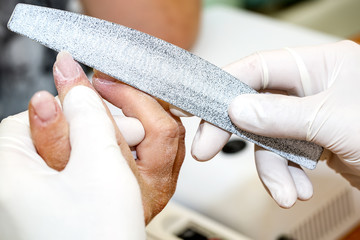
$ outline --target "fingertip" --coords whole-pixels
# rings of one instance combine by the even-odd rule
[[[207,154],[200,150],[197,149],[199,148],[198,146],[194,146],[194,143],[192,146],[191,153],[192,157],[197,161],[201,162],[205,162],[211,160],[216,154],[217,153],[213,154]]]
[[[99,88],[102,89],[108,87],[106,86],[110,86],[110,87],[114,85],[118,82],[117,80],[110,77],[102,73],[98,72],[97,72],[93,75],[92,82],[92,83],[95,89]]]
[[[142,142],[145,137],[145,130],[143,126],[139,120],[135,118],[115,115],[116,116],[113,116],[116,123],[122,135],[129,146],[132,147],[137,145],[141,142]]]
[[[69,122],[72,117],[79,117],[86,119],[85,113],[92,114],[98,113],[99,114],[106,113],[106,109],[104,104],[102,102],[101,98],[97,95],[95,91],[85,86],[77,86],[71,88],[65,97],[63,101],[63,106],[64,112]],[[84,113],[83,115],[78,113]]]
[[[29,116],[31,121],[30,124],[31,127],[31,123],[39,123],[44,124],[48,122],[53,121],[56,117],[58,113],[58,108],[57,103],[54,97],[49,93],[45,91],[41,91],[34,94],[29,103]]]
[[[271,192],[272,197],[275,201],[280,207],[285,209],[289,209],[296,203],[297,199],[297,194],[291,189],[282,188],[281,191],[275,192]]]
[[[288,209],[292,207],[296,202],[298,198],[297,192],[295,187],[292,183],[291,179],[290,182],[277,181],[273,179],[271,181],[270,179],[263,176],[264,177],[260,177],[262,182],[267,190],[268,190],[268,192],[274,200],[281,208]]]
[[[66,84],[70,82],[75,80],[80,75],[80,71],[79,66],[68,52],[62,51],[57,55],[56,60],[54,64],[54,75],[57,76],[55,83],[58,85]]]
[[[230,133],[202,120],[200,124],[195,136],[192,144],[191,153],[194,158],[199,161],[207,161],[213,158],[220,151],[230,138],[231,134]]]
[[[61,101],[62,101],[69,90],[73,87],[77,85],[84,85],[90,87],[92,87],[83,70],[81,67],[73,58],[69,53],[65,51],[61,51],[57,56],[56,61],[54,64],[53,71],[55,84],[58,91],[59,97]]]
[[[307,201],[311,199],[313,195],[313,189],[311,185],[311,188],[309,188],[306,186],[300,186],[298,187],[297,185],[298,193],[298,199],[302,201]]]
[[[298,199],[304,201],[311,199],[313,195],[313,187],[311,182],[307,175],[300,166],[297,165],[292,163],[289,163],[289,171],[292,176],[293,179],[296,187]]]
[[[253,98],[252,94],[244,94],[236,97],[230,104],[228,108],[228,113],[230,118],[233,123],[242,129],[247,130],[254,128],[259,125],[259,120],[263,117],[263,113],[261,104],[257,104],[256,99]]]
[[[272,152],[270,152],[262,148],[256,146],[255,157],[256,165],[259,177],[271,196],[280,207],[285,208],[291,208],[295,203],[298,197],[296,187],[293,180],[288,168],[288,161],[285,159]]]

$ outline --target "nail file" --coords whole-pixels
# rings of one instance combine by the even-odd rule
[[[54,9],[25,4],[18,4],[15,9],[8,24],[10,30],[30,38],[56,51],[66,50],[78,61],[107,74],[123,82],[182,109],[242,138],[274,152],[287,159],[309,169],[314,169],[323,150],[320,146],[306,141],[264,137],[243,131],[235,126],[230,120],[227,110],[229,105],[234,98],[241,94],[256,94],[256,91],[216,66],[187,51],[169,43],[139,31],[123,26],[80,14]]]

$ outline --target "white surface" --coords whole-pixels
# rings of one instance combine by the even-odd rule
[[[184,119],[184,123],[187,129],[187,155],[179,178],[178,187],[173,200],[191,208],[255,239],[273,239],[280,233],[286,233],[302,219],[306,219],[321,202],[328,197],[329,188],[323,189],[323,184],[327,185],[334,189],[348,186],[341,177],[335,174],[322,164],[315,170],[311,172],[311,178],[315,183],[315,195],[312,200],[304,203],[297,203],[297,207],[292,210],[284,210],[279,208],[267,194],[257,176],[253,159],[252,145],[249,144],[245,151],[232,155],[226,155],[221,153],[211,161],[203,163],[197,162],[191,157],[190,150],[191,142],[196,130],[199,119],[195,118]],[[206,8],[203,17],[203,23],[198,41],[192,52],[219,66],[223,66],[240,58],[260,50],[267,50],[300,45],[310,45],[337,41],[337,38],[243,11],[222,7]],[[327,180],[331,180],[331,184],[327,184]]]
[[[317,44],[336,41],[338,38],[308,29],[303,28],[295,25],[283,22],[257,14],[250,12],[226,7],[216,6],[218,7],[206,8],[203,15],[202,25],[197,43],[192,52],[216,65],[223,66],[257,51],[266,50],[303,45]]]
[[[171,201],[162,212],[162,214],[159,214],[147,227],[147,234],[148,240],[176,240],[180,238],[176,237],[185,231],[185,230],[190,228],[195,230],[199,233],[204,235],[209,238],[214,239],[248,240],[250,239],[237,233],[230,229],[216,222],[197,213],[175,203]]]

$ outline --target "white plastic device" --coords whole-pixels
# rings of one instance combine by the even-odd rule
[[[177,240],[181,239],[190,240],[218,240],[222,239],[243,240],[250,240],[250,239],[219,223],[196,212],[180,205],[172,201],[166,207],[147,227],[147,234],[148,240]]]

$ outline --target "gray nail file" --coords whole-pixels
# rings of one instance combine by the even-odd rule
[[[107,74],[119,80],[182,109],[242,138],[274,152],[287,159],[310,169],[314,169],[323,150],[319,145],[300,140],[271,138],[256,135],[241,130],[232,123],[227,112],[228,106],[235,97],[241,94],[253,94],[257,92],[231,75],[212,64],[185,50],[147,34],[119,25],[102,20],[79,14],[53,9],[18,3],[8,24],[10,30],[35,40],[44,45],[57,51],[66,50],[78,61]]]

